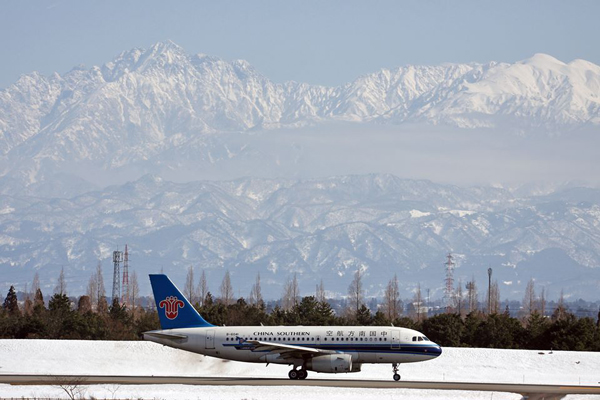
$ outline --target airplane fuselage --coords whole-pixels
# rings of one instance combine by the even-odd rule
[[[333,354],[345,353],[352,356],[353,372],[359,371],[361,363],[409,363],[429,360],[441,355],[441,347],[430,341],[420,332],[406,328],[392,327],[335,326],[328,327],[318,326],[253,326],[251,327],[218,327],[184,328],[145,332],[144,339],[188,351],[224,359],[247,362],[289,364],[302,365],[303,359],[294,360],[289,358],[283,358],[278,354],[268,350],[263,350],[256,343],[269,343],[321,350]]]

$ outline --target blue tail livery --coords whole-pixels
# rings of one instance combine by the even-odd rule
[[[159,317],[162,329],[169,329],[199,327],[209,327],[214,326],[206,321],[194,308],[167,276],[163,274],[152,274],[149,275]]]

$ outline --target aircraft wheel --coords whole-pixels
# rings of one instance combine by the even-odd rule
[[[289,378],[293,380],[299,379],[299,371],[292,369],[288,374]]]
[[[396,372],[393,376],[393,378],[395,381],[399,381],[401,378],[402,377],[398,374]]]
[[[305,379],[306,379],[308,374],[306,370],[299,370],[298,373],[298,379],[304,380]]]

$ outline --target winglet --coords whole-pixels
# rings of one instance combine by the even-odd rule
[[[165,274],[152,274],[149,275],[162,329],[170,329],[196,327],[210,327],[214,326],[206,321],[194,308],[181,292],[171,281]]]

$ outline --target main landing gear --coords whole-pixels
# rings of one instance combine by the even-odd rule
[[[296,379],[305,380],[308,374],[307,370],[303,369],[292,369],[288,374],[289,378],[293,380],[298,380]]]
[[[393,363],[392,365],[393,373],[394,371],[393,378],[395,381],[399,381],[401,378],[401,377],[398,373],[398,363]]]

